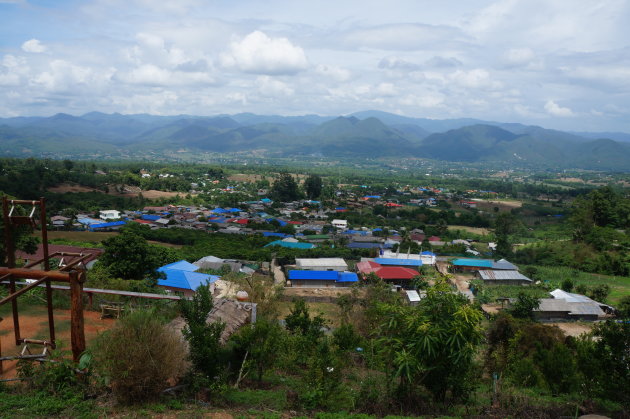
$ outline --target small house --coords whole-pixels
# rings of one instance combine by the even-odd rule
[[[296,268],[300,270],[323,271],[336,271],[341,272],[348,271],[348,265],[343,258],[296,258]]]
[[[347,287],[359,281],[356,273],[350,272],[327,271],[305,270],[290,270],[288,274],[288,278],[291,282],[291,286],[296,287],[322,288],[331,287]]]
[[[100,212],[99,210],[99,215],[100,219],[106,221],[111,220],[115,220],[120,218],[120,211],[114,210],[101,210]]]

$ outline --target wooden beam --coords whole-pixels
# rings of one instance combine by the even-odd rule
[[[12,278],[27,279],[39,279],[44,277],[48,277],[51,281],[70,282],[70,277],[68,272],[35,270],[20,268],[14,268],[0,267],[0,277],[5,275],[10,274]]]
[[[84,329],[84,319],[82,293],[83,283],[85,279],[85,273],[80,273],[76,271],[70,272],[71,304],[71,344],[74,362],[78,362],[81,355],[86,348]]]
[[[10,301],[13,301],[18,297],[31,289],[32,289],[36,287],[43,282],[47,281],[50,278],[46,277],[43,277],[18,290],[13,292],[9,295],[1,300],[0,301],[0,306]]]

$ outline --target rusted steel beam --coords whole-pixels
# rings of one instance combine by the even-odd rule
[[[13,205],[35,205],[39,204],[40,201],[34,200],[9,200],[9,202]]]

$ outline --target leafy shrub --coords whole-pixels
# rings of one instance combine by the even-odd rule
[[[81,390],[81,384],[77,377],[74,365],[68,358],[68,354],[58,350],[52,350],[48,362],[36,363],[35,361],[23,360],[18,361],[17,367],[18,375],[23,378],[28,378],[31,388],[44,391],[50,394],[58,396],[69,396]]]
[[[213,307],[213,303],[208,286],[200,286],[191,300],[180,299],[180,307],[183,317],[186,322],[183,333],[190,346],[190,357],[195,371],[203,374],[207,378],[213,379],[220,373],[222,366],[223,351],[221,347],[220,340],[221,335],[225,326],[222,322],[207,323],[207,318]]]
[[[103,377],[108,381],[117,399],[125,403],[156,398],[160,392],[185,372],[187,364],[185,343],[177,332],[167,326],[151,311],[136,311],[122,318],[113,328],[99,336],[92,348],[96,366]]]

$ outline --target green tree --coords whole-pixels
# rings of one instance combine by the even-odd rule
[[[540,306],[540,302],[538,298],[528,295],[522,292],[520,292],[517,297],[516,301],[512,304],[508,311],[513,316],[516,318],[527,319],[534,319],[534,310]]]
[[[129,230],[122,230],[121,233],[108,239],[103,242],[105,252],[99,260],[110,272],[112,276],[125,279],[138,280],[147,278],[156,280],[159,275],[155,270],[161,266],[176,261],[178,256],[176,251],[159,246],[148,244],[146,240],[141,236]]]
[[[282,202],[294,201],[300,198],[300,194],[298,189],[298,185],[292,175],[288,173],[280,173],[275,180],[270,193],[272,199]]]
[[[454,399],[465,398],[472,389],[472,370],[474,354],[483,337],[481,326],[482,314],[470,305],[465,297],[451,292],[449,285],[440,280],[436,285],[427,289],[427,295],[418,306],[386,305],[381,306],[384,320],[380,330],[379,346],[388,367],[388,374],[398,385],[395,394],[404,399],[412,396],[415,386],[421,384],[439,400],[444,400],[447,394],[451,394]]]
[[[282,344],[283,336],[283,330],[277,321],[267,319],[263,317],[257,320],[255,324],[248,325],[240,330],[238,334],[233,339],[239,347],[240,351],[245,353],[251,367],[256,372],[258,383],[262,382],[264,372],[275,365]]]
[[[305,180],[304,187],[306,192],[306,196],[311,200],[315,199],[319,197],[322,191],[323,186],[321,177],[318,175],[311,175]]]
[[[183,329],[184,336],[189,343],[190,348],[189,352],[191,361],[196,372],[203,374],[206,378],[213,379],[219,374],[223,366],[222,359],[224,354],[221,347],[220,340],[225,324],[220,322],[216,322],[208,323],[207,318],[213,307],[213,302],[209,287],[201,285],[197,290],[195,294],[191,300],[182,299],[178,301],[181,313],[187,325]]]

